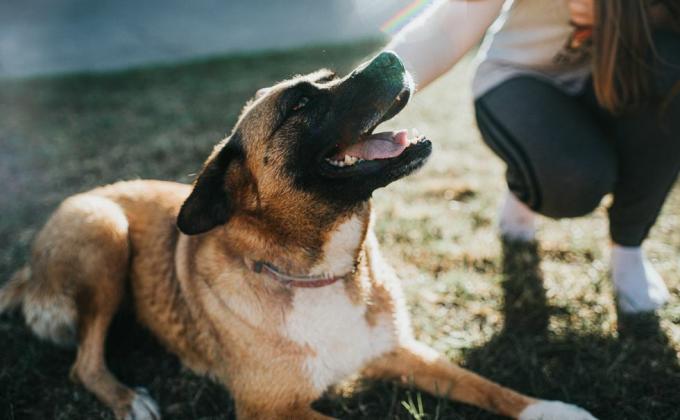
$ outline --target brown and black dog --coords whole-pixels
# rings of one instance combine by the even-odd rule
[[[403,110],[412,92],[410,79],[397,55],[385,51],[341,79],[327,70],[296,77],[267,89],[246,106],[230,137],[216,145],[193,186],[157,181],[119,182],[67,198],[36,237],[30,261],[0,292],[0,310],[21,306],[27,323],[38,336],[63,344],[74,342],[79,347],[71,375],[123,419],[158,419],[160,410],[144,389],[134,390],[117,381],[105,364],[104,345],[108,327],[129,285],[138,320],[190,369],[220,381],[231,391],[239,419],[327,419],[309,406],[331,385],[360,370],[369,377],[403,380],[431,393],[437,393],[508,416],[526,419],[593,419],[586,411],[563,403],[536,400],[500,386],[452,364],[413,337],[399,281],[381,257],[372,228],[371,193],[421,167],[431,153],[431,142],[423,138],[408,140],[406,131],[373,133],[374,127]]]

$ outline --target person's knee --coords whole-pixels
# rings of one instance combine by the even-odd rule
[[[539,205],[535,210],[543,215],[554,218],[567,218],[584,216],[590,213],[599,206],[604,196],[612,191],[617,177],[613,166],[604,166],[596,168],[586,169],[576,172],[564,173],[554,177],[551,182],[544,183],[542,190],[542,195]]]

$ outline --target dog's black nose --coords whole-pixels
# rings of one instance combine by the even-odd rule
[[[401,70],[403,71],[404,66],[401,60],[395,52],[389,51],[384,51],[375,57],[371,65],[385,69],[389,69],[391,68],[398,71]]]
[[[372,84],[379,83],[384,86],[389,86],[399,90],[403,89],[404,78],[406,73],[404,65],[398,55],[391,51],[383,51],[370,60],[358,67],[350,76],[358,76],[368,81]]]
[[[405,72],[405,68],[403,63],[397,54],[391,51],[383,51],[374,57],[369,61],[363,63],[352,72],[351,76],[361,74],[370,78],[378,76],[382,78],[394,76],[401,78]]]

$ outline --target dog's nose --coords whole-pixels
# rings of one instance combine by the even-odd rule
[[[383,51],[370,60],[366,62],[353,71],[352,76],[361,76],[369,80],[388,80],[401,81],[405,73],[405,69],[401,60],[397,54],[391,51]]]
[[[404,66],[401,60],[397,54],[391,51],[383,51],[374,58],[369,64],[369,68],[374,67],[383,71],[388,70],[404,72]]]

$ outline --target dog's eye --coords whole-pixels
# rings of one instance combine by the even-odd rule
[[[292,108],[293,111],[297,111],[306,106],[309,101],[309,98],[306,96],[302,96]]]

